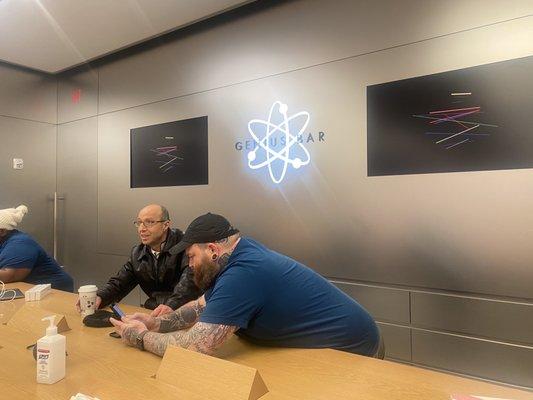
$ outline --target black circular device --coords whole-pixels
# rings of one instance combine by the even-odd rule
[[[114,313],[104,310],[96,310],[94,314],[89,315],[84,318],[82,322],[89,327],[95,327],[99,328],[104,327],[111,327],[113,326],[109,319],[110,317],[114,317]]]

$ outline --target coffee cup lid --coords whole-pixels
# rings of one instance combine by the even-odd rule
[[[78,292],[90,292],[97,291],[98,289],[96,285],[83,285],[85,286],[81,286],[78,290]]]

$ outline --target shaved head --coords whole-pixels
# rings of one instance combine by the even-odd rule
[[[169,214],[168,210],[164,206],[157,204],[151,204],[144,207],[144,208],[140,210],[139,215],[142,213],[143,214],[147,214],[153,215],[153,213],[158,213],[158,219],[166,221],[166,220],[170,220]]]

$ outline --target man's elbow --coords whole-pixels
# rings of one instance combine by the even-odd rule
[[[189,349],[206,355],[213,356],[215,353],[217,349],[213,347],[204,345],[200,346],[198,345],[194,345],[189,348]]]
[[[23,281],[30,273],[32,269],[26,268],[2,268],[0,271],[0,278],[4,283],[17,282]]]
[[[15,281],[15,274],[13,269],[9,269],[4,268],[0,269],[0,281],[4,282],[5,283],[10,283]]]

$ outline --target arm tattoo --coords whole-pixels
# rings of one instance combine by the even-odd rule
[[[184,331],[178,331],[164,334],[153,332],[146,333],[143,340],[145,350],[149,351],[159,356],[163,356],[168,346],[173,345],[206,354],[211,354],[221,346],[239,327],[199,322],[194,325],[191,329]]]
[[[198,320],[205,307],[205,306],[200,305],[200,301],[196,300],[188,303],[179,308],[175,312],[164,315],[159,319],[159,328],[156,330],[161,333],[165,333],[189,328],[194,325]]]

